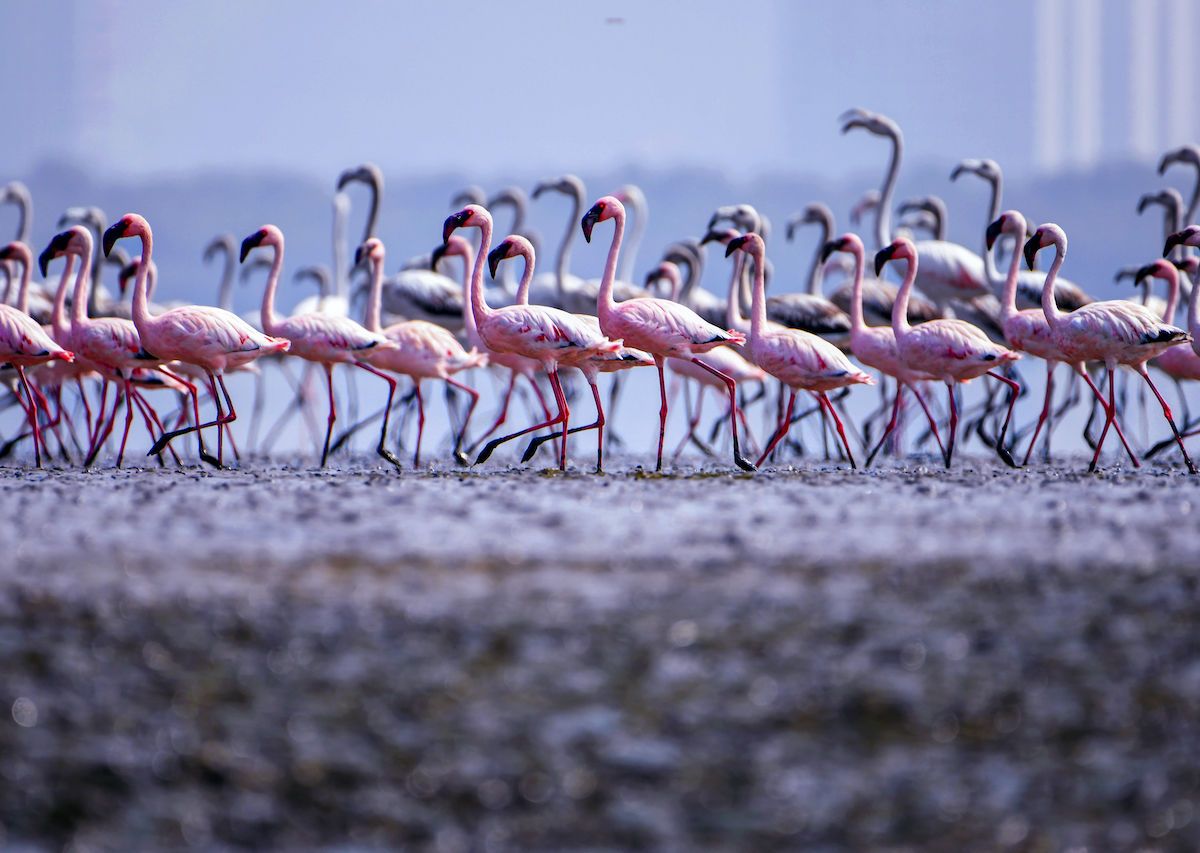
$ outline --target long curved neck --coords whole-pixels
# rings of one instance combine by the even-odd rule
[[[754,257],[754,279],[752,295],[750,330],[750,340],[756,339],[765,331],[767,322],[765,300],[765,256],[759,255]]]
[[[365,319],[365,325],[369,332],[378,332],[381,328],[381,301],[382,283],[384,272],[384,261],[382,257],[372,262],[370,287],[369,291],[367,311]]]
[[[1056,244],[1056,251],[1055,258],[1050,267],[1043,283],[1042,300],[1043,312],[1049,325],[1054,328],[1063,321],[1063,315],[1058,308],[1055,295],[1055,281],[1065,258],[1065,249],[1062,245]]]
[[[28,294],[32,270],[32,259],[26,258],[21,264],[22,271],[17,298],[17,307],[20,312],[26,314],[28,313]]]
[[[348,294],[348,282],[349,276],[346,269],[346,258],[347,254],[346,239],[346,222],[347,204],[340,194],[334,197],[333,206],[332,229],[332,243],[334,290],[337,295],[344,297]]]
[[[572,208],[558,252],[556,263],[556,270],[557,284],[560,297],[564,294],[566,281],[568,274],[572,244],[581,214],[583,203],[582,195],[572,192]]]
[[[91,273],[90,258],[80,257],[80,270],[76,276],[72,300],[71,322],[73,326],[88,321],[88,302],[91,280]]]
[[[1008,272],[1004,284],[1004,288],[1001,297],[1001,323],[1005,322],[1016,315],[1016,294],[1022,257],[1021,236],[1016,236]]]
[[[627,245],[618,270],[618,279],[628,282],[633,280],[635,259],[646,228],[646,209],[640,199],[633,197],[633,224]]]
[[[535,259],[533,255],[523,253],[525,264],[524,270],[517,289],[515,300],[516,304],[523,305],[529,304],[528,293],[533,278],[535,267]]]
[[[149,310],[148,281],[153,249],[153,237],[148,228],[141,235],[142,248],[141,253],[141,262],[136,273],[134,290],[132,300],[132,319],[140,334],[143,326],[152,320]]]
[[[862,333],[865,328],[862,300],[862,294],[865,271],[865,261],[864,252],[860,249],[854,252],[854,266],[851,301],[850,306],[851,334],[856,335]]]
[[[1198,211],[1200,211],[1200,166],[1197,166],[1197,175],[1192,195],[1188,204],[1185,217],[1186,221],[1184,224],[1191,224],[1195,222]]]
[[[908,318],[908,308],[911,292],[916,279],[918,262],[914,256],[908,259],[908,267],[894,303],[892,313],[892,326],[894,334],[898,339],[908,332],[911,328]]]
[[[381,201],[382,188],[377,181],[370,182],[371,192],[371,199],[369,211],[362,242],[366,242],[370,238],[375,236],[380,205]]]
[[[279,320],[274,308],[275,295],[283,264],[285,247],[283,238],[281,235],[275,247],[275,253],[266,284],[262,301],[260,322],[264,332],[269,335],[277,336]]]
[[[1188,320],[1188,331],[1193,335],[1193,348],[1200,346],[1196,341],[1200,341],[1200,287],[1196,281],[1193,281],[1189,303]],[[1200,355],[1200,351],[1196,354]]]
[[[1179,285],[1179,274],[1176,270],[1174,274],[1169,273],[1166,277],[1167,289],[1167,300],[1163,315],[1163,320],[1170,325],[1174,325],[1178,305],[1180,288]]]
[[[823,248],[830,238],[832,229],[831,223],[823,219],[820,224],[819,238],[810,267],[808,276],[807,291],[810,295],[820,295],[823,277],[823,269],[822,256]]]
[[[983,235],[983,245],[981,253],[985,267],[985,277],[990,288],[995,291],[1000,283],[1000,275],[995,260],[994,251],[987,246],[987,229],[999,216],[999,209],[1001,197],[1001,190],[1000,178],[991,182],[991,200],[987,220],[984,224]],[[1021,245],[1019,239],[1014,249],[1019,262]]]
[[[53,306],[51,323],[55,338],[60,344],[68,340],[69,326],[66,316],[66,294],[74,263],[74,255],[66,254],[65,263],[57,289]]]
[[[487,303],[484,294],[483,278],[487,255],[490,250],[492,235],[492,222],[485,216],[479,227],[480,233],[480,248],[472,264],[471,250],[469,242],[463,253],[464,267],[464,289],[467,289],[465,269],[471,269],[469,290],[465,295],[464,304],[465,314],[464,318],[469,335],[478,335],[478,329],[494,312]]]
[[[16,240],[28,244],[30,240],[32,221],[32,202],[30,198],[23,194],[18,199],[18,208],[19,214]]]
[[[892,151],[887,173],[881,188],[879,202],[876,212],[876,250],[880,250],[892,241],[890,218],[891,204],[903,152],[903,142],[898,136],[888,136],[892,143]]]
[[[726,313],[726,321],[729,328],[745,332],[747,324],[740,307],[740,284],[743,278],[744,253],[736,252],[733,259]]]
[[[218,306],[225,310],[232,310],[233,285],[236,272],[234,253],[230,246],[223,246],[225,258],[224,265],[218,293]]]
[[[597,307],[599,316],[603,317],[613,310],[616,304],[613,298],[613,288],[625,226],[625,215],[623,209],[618,209],[613,215],[614,228],[613,237],[606,260],[599,290]]]

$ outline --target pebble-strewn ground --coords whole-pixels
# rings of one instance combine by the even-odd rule
[[[1194,850],[1200,848],[1200,481],[1167,466],[1086,476],[1080,464],[1015,472],[966,458],[953,473],[913,466],[854,473],[830,466],[746,476],[690,468],[660,479],[627,468],[604,478],[530,470],[391,474],[366,463],[329,471],[258,465],[240,471],[0,472],[0,847],[94,849],[196,848],[669,849]]]

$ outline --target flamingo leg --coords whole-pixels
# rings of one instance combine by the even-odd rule
[[[563,434],[561,438],[559,457],[560,461],[560,470],[565,471],[567,466],[567,448],[569,431],[569,403],[559,374],[557,370],[548,375],[559,405],[563,428]]]
[[[677,459],[689,441],[693,442],[705,455],[711,457],[715,455],[711,447],[702,441],[696,431],[701,419],[703,402],[708,387],[698,382],[698,388],[694,412],[689,419],[687,434],[681,441],[674,453],[672,459]],[[684,382],[683,387],[684,391],[685,409],[690,408],[689,399],[688,383]],[[714,432],[719,429],[720,419],[714,426]]]
[[[224,467],[223,462],[223,447],[224,431],[223,427],[226,421],[214,376],[211,372],[207,372],[207,378],[209,386],[209,392],[215,406],[217,414],[216,419],[213,423],[217,428],[217,442],[218,452],[217,457],[218,467]]]
[[[504,393],[500,409],[497,417],[490,427],[466,448],[468,453],[473,453],[477,447],[489,437],[506,422],[507,414],[518,376],[517,371],[510,371],[509,380]],[[548,411],[545,417],[549,418]]]
[[[456,438],[453,451],[454,458],[461,464],[466,465],[468,460],[463,450],[469,425],[479,401],[479,392],[470,386],[451,377],[446,377],[446,382],[467,394],[470,400],[465,418]],[[510,382],[509,390],[510,394],[512,386]]]
[[[791,426],[796,394],[794,390],[789,388],[789,395],[785,409],[774,434],[771,438],[756,464],[760,467],[774,450],[781,440],[785,437]]]
[[[1020,386],[1017,382],[994,371],[988,371],[986,375],[1008,386],[1010,390],[1008,407],[1002,427],[996,441],[995,450],[1003,462],[1013,468],[1018,467],[1010,452],[1005,446],[1005,439],[1011,420],[1014,407],[1020,392]]]
[[[1090,473],[1095,471],[1107,433],[1115,418],[1116,401],[1115,382],[1115,365],[1107,365],[1109,391],[1108,404],[1104,406],[1105,414],[1105,422],[1096,446],[1094,454],[1088,469]]]
[[[478,465],[486,461],[501,444],[526,434],[557,425],[564,422],[562,403],[559,397],[561,389],[557,388],[557,378],[553,372],[550,376],[551,387],[555,389],[555,395],[556,403],[559,407],[558,415],[550,416],[547,410],[547,420],[505,436],[489,441],[477,457],[474,464]],[[539,399],[544,401],[539,390]]]
[[[1111,409],[1113,413],[1113,426],[1132,464],[1136,468],[1141,467],[1137,457],[1129,446],[1124,435],[1120,422],[1115,413],[1115,398],[1110,393],[1110,399],[1106,401],[1102,391],[1098,388],[1084,369],[1077,367],[1076,372],[1085,382],[1102,408],[1107,411]]]
[[[916,384],[913,384],[909,386],[914,396],[917,400],[923,411],[930,425],[930,432],[935,440],[944,459],[945,455],[945,450],[938,431],[936,418],[930,409]]]
[[[944,461],[947,469],[951,467],[955,446],[958,423],[958,409],[955,394],[954,384],[951,381],[946,383],[948,392],[950,411],[950,432]]]
[[[27,412],[35,446],[35,463],[38,468],[42,468],[41,435],[37,414],[37,405],[23,366],[17,365],[16,369],[23,389],[28,400]]]
[[[818,396],[822,404],[833,420],[843,448],[844,448],[847,458],[852,469],[858,469],[847,439],[847,436],[842,421],[837,412],[833,404],[828,398],[825,392],[820,392]]]
[[[84,464],[85,467],[90,467],[107,441],[115,425],[116,416],[121,404],[121,394],[114,390],[114,402],[110,415],[105,422],[102,409],[99,413],[101,430]]]
[[[1054,371],[1057,363],[1053,361],[1046,361],[1047,368],[1046,385],[1043,406],[1026,453],[1022,462],[1022,466],[1028,464],[1043,425],[1050,416],[1052,408]],[[1050,433],[1048,429],[1047,434],[1047,442],[1049,442]]]
[[[134,402],[139,405],[146,423],[146,428],[152,439],[155,438],[155,428],[160,435],[166,431],[154,408],[135,387],[134,392]],[[167,446],[177,466],[183,465],[180,458],[172,446]]]
[[[85,411],[85,425],[87,430],[88,440],[90,443],[93,429],[92,422],[93,416],[84,384],[82,378],[77,376],[75,379],[76,386]]]
[[[320,467],[325,468],[328,456],[333,428],[336,419],[336,407],[333,383],[332,364],[323,365],[327,380],[328,394],[328,403],[327,426]]]
[[[134,418],[133,405],[132,385],[128,379],[123,379],[126,413],[124,428],[116,462],[116,468],[122,467],[123,461],[123,457]]]
[[[895,397],[891,412],[891,417],[885,429],[878,442],[870,452],[864,464],[864,468],[869,468],[878,452],[883,446],[887,439],[896,428],[898,423],[903,389],[903,384],[897,380]],[[866,432],[866,426],[863,431]]]
[[[386,446],[386,440],[391,410],[393,406],[397,384],[394,378],[365,362],[357,361],[356,366],[384,380],[388,385],[388,393],[381,430],[379,442],[376,449],[378,455],[390,463],[398,470],[402,470],[402,466],[399,460]],[[331,412],[332,416],[332,378],[330,375],[330,390]],[[326,441],[326,447],[328,447],[329,436],[327,432]],[[332,420],[330,420],[330,430],[332,427]]]
[[[425,417],[420,379],[414,379],[414,390],[418,416],[417,435],[413,460],[413,467],[417,469],[420,465],[420,452],[425,421]],[[447,409],[451,409],[453,402],[451,397],[447,397]]]
[[[664,358],[658,355],[654,355],[659,381],[661,405],[659,415],[660,425],[657,449],[656,473],[661,472],[662,468],[663,449],[668,412],[668,400],[664,372]]]
[[[104,424],[104,416],[107,400],[108,386],[109,382],[101,377],[100,382],[101,392],[99,402],[98,410],[88,435],[88,459],[94,458],[96,447],[96,443]]]
[[[598,430],[597,468],[596,473],[603,473],[603,456],[604,446],[603,441],[605,421],[605,416],[598,387],[593,379],[589,379],[589,384],[592,389],[593,397],[597,410],[597,420],[590,424],[570,428],[569,432],[573,434],[594,429]],[[556,432],[534,438],[527,447],[521,459],[522,462],[528,462],[533,456],[542,443],[560,437],[562,432]]]
[[[691,361],[723,381],[728,389],[730,401],[730,420],[733,444],[734,463],[743,470],[750,472],[756,471],[756,467],[742,456],[740,449],[738,430],[736,381],[731,377],[705,363],[697,357],[693,357]],[[660,440],[660,455],[661,453],[661,438]]]
[[[1189,473],[1194,474],[1198,473],[1196,468],[1183,443],[1183,438],[1174,420],[1170,407],[1159,391],[1149,374],[1144,362],[1137,366],[1138,371],[1149,386],[1162,407],[1163,414],[1171,428],[1182,454]]]

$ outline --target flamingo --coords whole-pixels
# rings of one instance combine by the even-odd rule
[[[466,417],[455,438],[453,454],[465,463],[462,448],[465,435],[479,395],[473,388],[453,378],[455,374],[466,369],[487,365],[487,357],[474,349],[467,351],[452,334],[440,326],[421,320],[402,321],[381,329],[381,297],[385,252],[383,242],[373,236],[356,250],[355,265],[359,266],[363,258],[367,259],[371,274],[371,286],[364,327],[370,332],[379,333],[395,344],[394,348],[382,350],[372,359],[375,367],[404,375],[412,380],[418,409],[418,432],[413,461],[414,467],[419,467],[422,436],[425,419],[420,384],[423,379],[438,379],[466,393],[471,399]],[[470,249],[468,245],[466,256],[469,260]]]
[[[13,365],[27,401],[21,402],[29,422],[34,443],[36,467],[41,467],[43,443],[39,424],[37,402],[25,369],[31,366],[44,364],[58,360],[68,363],[74,362],[74,354],[61,346],[30,316],[18,308],[0,303],[0,362]],[[0,259],[13,261],[21,266],[21,282],[18,301],[26,299],[32,265],[31,253],[26,243],[15,241],[0,249]]]
[[[1160,175],[1164,174],[1171,165],[1178,164],[1191,165],[1196,171],[1196,180],[1193,186],[1193,191],[1185,213],[1184,219],[1188,223],[1194,222],[1200,210],[1200,146],[1188,144],[1164,153],[1157,170]]]
[[[217,412],[216,420],[206,424],[200,422],[198,397],[193,388],[191,393],[195,424],[161,435],[151,448],[150,455],[156,455],[177,437],[193,431],[197,433],[201,460],[222,467],[222,431],[218,429],[218,456],[213,460],[204,447],[202,433],[206,427],[224,425],[236,420],[236,412],[222,376],[226,370],[245,365],[268,353],[286,351],[290,344],[284,339],[265,336],[236,315],[222,309],[203,306],[184,306],[173,308],[156,316],[149,311],[147,285],[153,249],[153,235],[149,223],[141,215],[130,213],[123,216],[103,233],[104,255],[109,255],[118,239],[137,238],[141,241],[141,262],[136,277],[133,298],[133,321],[143,350],[149,357],[147,367],[156,362],[180,361],[204,369]],[[229,411],[223,412],[217,389],[218,383]]]
[[[1005,212],[988,227],[985,237],[985,252],[990,253],[1000,235],[1011,237],[1015,243],[1001,298],[1000,320],[1006,341],[1013,349],[1043,359],[1047,369],[1043,406],[1022,464],[1028,464],[1042,427],[1050,416],[1055,368],[1061,362],[1067,362],[1072,370],[1084,380],[1101,406],[1107,410],[1108,403],[1085,370],[1082,362],[1071,362],[1058,345],[1045,313],[1041,308],[1017,310],[1017,299],[1021,253],[1016,249],[1026,238],[1027,224],[1022,214],[1014,209]],[[1129,448],[1118,421],[1114,418],[1114,426],[1134,465],[1138,465],[1136,457]],[[1056,282],[1052,282],[1056,295],[1059,291]],[[1049,432],[1047,438],[1048,455]]]
[[[274,248],[273,262],[264,293],[261,312],[263,328],[267,334],[290,343],[288,353],[322,366],[326,375],[328,395],[327,425],[321,460],[321,468],[327,464],[333,427],[336,420],[336,404],[333,386],[333,367],[337,364],[353,365],[385,381],[389,387],[382,427],[376,453],[400,471],[401,463],[386,446],[387,429],[397,382],[390,376],[370,364],[381,352],[396,348],[395,344],[377,332],[369,331],[351,319],[316,312],[280,318],[274,311],[274,299],[283,264],[285,244],[283,234],[276,226],[268,224],[263,226],[243,240],[239,259],[244,262],[250,251],[260,246]]]
[[[945,452],[936,423],[918,387],[918,383],[933,380],[932,376],[909,369],[899,353],[893,328],[867,326],[863,317],[862,292],[865,263],[865,250],[861,240],[856,234],[848,233],[822,246],[820,262],[824,262],[835,252],[849,253],[853,260],[850,348],[852,354],[862,363],[896,380],[897,386],[890,420],[878,442],[867,458],[865,464],[868,468],[890,434],[897,428],[903,391],[907,387],[919,403],[929,422],[931,431],[945,459]]]
[[[581,225],[585,240],[590,243],[593,230],[598,222],[614,220],[614,233],[597,298],[597,312],[603,333],[614,339],[620,339],[653,355],[658,372],[661,404],[656,471],[661,471],[668,405],[664,373],[665,358],[673,357],[692,361],[723,381],[729,393],[734,463],[745,471],[753,471],[757,468],[742,456],[738,437],[736,383],[733,378],[699,360],[701,354],[720,346],[745,343],[745,336],[739,332],[722,329],[706,321],[684,306],[669,300],[648,297],[617,303],[613,297],[613,287],[626,216],[623,205],[613,196],[605,196],[596,202],[583,217]]]
[[[979,256],[964,247],[954,243],[938,240],[925,240],[916,245],[922,259],[921,268],[915,286],[940,307],[945,308],[952,300],[967,300],[988,292],[983,261]],[[874,135],[885,137],[891,142],[892,148],[888,169],[880,193],[879,205],[876,211],[876,240],[879,245],[886,245],[891,241],[890,206],[903,155],[903,135],[898,125],[888,117],[854,108],[841,116],[843,134],[855,129],[863,129]]]
[[[698,287],[703,275],[704,265],[703,242],[688,238],[669,245],[663,254],[662,261],[672,263],[678,271],[680,266],[686,267],[687,271],[683,277],[678,295],[671,298],[690,308],[707,321],[716,325],[723,323],[727,310],[727,300],[723,299],[707,290]]]
[[[895,260],[907,260],[908,264],[893,311],[892,326],[900,358],[909,369],[932,377],[946,383],[950,408],[950,433],[946,448],[945,463],[948,469],[952,463],[957,430],[958,414],[955,386],[986,375],[1008,386],[1010,390],[1008,413],[995,447],[1003,461],[1015,467],[1012,457],[1004,447],[1004,440],[1019,390],[1019,384],[995,372],[994,368],[1019,359],[1019,354],[993,342],[977,327],[963,320],[948,318],[934,320],[915,326],[910,324],[907,315],[907,302],[918,275],[918,250],[911,240],[901,237],[875,255],[875,271],[878,278],[887,262]]]
[[[490,214],[480,205],[469,205],[446,219],[443,228],[443,242],[448,243],[456,230],[471,227],[480,229],[480,248],[473,267],[468,301],[478,335],[490,351],[515,353],[540,362],[548,377],[555,394],[558,414],[545,422],[490,441],[476,460],[476,464],[486,460],[499,445],[511,439],[543,428],[562,424],[563,430],[559,461],[560,469],[565,471],[567,462],[567,438],[569,434],[569,410],[558,374],[560,365],[575,366],[602,353],[619,351],[621,340],[610,340],[572,314],[552,307],[529,305],[513,305],[494,309],[487,305],[483,292],[483,266],[491,245],[492,223]]]
[[[224,255],[224,262],[218,288],[217,307],[227,311],[232,311],[233,303],[233,287],[236,271],[236,263],[237,246],[235,236],[230,233],[223,233],[214,237],[205,247],[202,257],[204,262],[208,263],[219,255]]]
[[[540,239],[536,232],[529,228],[526,221],[528,213],[529,201],[527,193],[519,186],[508,186],[499,190],[484,202],[477,202],[473,199],[465,200],[460,203],[452,203],[452,208],[460,208],[469,203],[479,203],[493,213],[502,207],[507,206],[513,208],[513,218],[510,229],[510,233],[526,237],[536,250]],[[505,267],[505,274],[497,282],[510,301],[517,286],[511,267]]]
[[[772,296],[766,300],[767,318],[786,327],[803,330],[823,337],[843,347],[847,345],[851,326],[850,319],[846,312],[821,293],[822,273],[819,255],[833,228],[833,214],[825,205],[811,204],[797,217],[793,217],[787,224],[785,232],[789,242],[793,239],[798,223],[814,223],[820,226],[818,247],[808,274],[805,292]]]
[[[932,232],[932,239],[945,242],[948,216],[946,204],[939,196],[931,195],[904,200],[897,206],[897,213],[901,216],[915,213],[928,215],[928,220],[920,218],[915,220],[915,225],[928,225]]]
[[[1189,470],[1194,473],[1195,468],[1183,445],[1169,408],[1146,369],[1146,362],[1176,344],[1191,339],[1187,332],[1165,323],[1145,307],[1127,300],[1096,301],[1069,313],[1060,312],[1054,298],[1053,283],[1065,259],[1068,239],[1060,227],[1052,223],[1039,227],[1025,245],[1024,255],[1029,265],[1040,249],[1054,245],[1055,257],[1047,274],[1043,292],[1043,311],[1056,344],[1069,362],[1102,361],[1107,368],[1109,391],[1106,419],[1088,471],[1094,471],[1107,433],[1115,418],[1115,368],[1122,364],[1131,367],[1143,377],[1161,404],[1164,414],[1177,438]],[[1166,254],[1172,246],[1168,237]]]
[[[564,234],[558,246],[554,272],[537,275],[531,285],[530,299],[537,304],[560,308],[565,308],[569,303],[578,308],[583,299],[578,294],[584,287],[584,280],[569,272],[572,246],[575,238],[575,229],[586,200],[586,189],[581,179],[574,175],[568,174],[559,178],[543,181],[537,184],[532,191],[532,199],[536,200],[549,191],[564,194],[572,200]]]
[[[646,352],[622,346],[616,350],[601,352],[579,362],[577,367],[582,372],[592,391],[597,413],[596,421],[591,424],[570,428],[571,434],[594,429],[598,431],[596,473],[603,473],[603,462],[605,415],[601,402],[597,381],[599,372],[613,373],[635,367],[653,365],[653,360]],[[518,287],[515,304],[528,305],[528,293],[536,263],[536,252],[531,242],[522,236],[513,233],[488,254],[488,265],[493,278],[501,261],[519,256],[525,260],[525,269]],[[551,433],[532,439],[522,457],[522,462],[528,461],[542,443],[561,436],[563,433]],[[598,318],[592,315],[578,314],[575,319],[591,328],[597,335],[601,335]]]

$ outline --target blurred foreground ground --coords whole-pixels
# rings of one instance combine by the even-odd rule
[[[1082,463],[1012,472],[965,456],[953,473],[913,465],[857,473],[820,465],[748,476],[686,468],[659,479],[617,463],[606,478],[536,470],[388,474],[367,461],[328,471],[252,463],[244,471],[0,471],[0,846],[23,848],[269,847],[359,849],[863,849],[1197,849],[1200,827],[1200,481],[1166,465],[1086,476]]]

